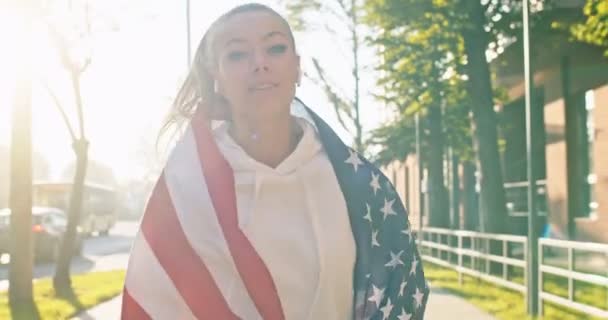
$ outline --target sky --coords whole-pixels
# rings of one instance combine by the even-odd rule
[[[187,71],[186,11],[185,2],[150,0],[106,0],[92,2],[94,33],[87,47],[93,59],[82,80],[83,101],[85,106],[85,128],[90,144],[90,159],[112,168],[119,179],[137,179],[147,171],[143,167],[142,157],[161,159],[154,146],[163,118],[169,110],[171,101]],[[35,52],[33,68],[36,81],[33,90],[33,131],[34,149],[45,156],[50,165],[52,178],[57,179],[64,167],[74,159],[67,130],[48,93],[44,83],[58,96],[74,123],[75,110],[68,77],[58,63],[58,58],[39,29],[33,42],[31,52]],[[296,41],[304,63],[304,69],[311,73],[310,56],[318,57],[324,65],[330,66],[329,75],[346,90],[353,86],[347,59],[336,53],[345,48],[337,46],[334,38],[322,33],[310,34],[296,34]],[[0,145],[8,145],[10,141],[12,99],[16,74],[15,60],[19,58],[14,50],[0,50],[0,115]],[[193,51],[212,21],[228,9],[248,1],[226,0],[214,2],[212,7],[208,1],[191,1],[191,38]],[[322,91],[314,84],[305,79],[302,86],[298,88],[297,95],[316,111],[348,142],[352,138],[338,123],[333,110]],[[362,82],[362,116],[365,130],[373,129],[379,122],[378,104],[368,93],[373,87],[373,78],[367,75]],[[14,32],[16,20],[6,11],[0,13],[0,41],[11,44],[19,41],[19,34]],[[364,65],[373,65],[373,55],[366,51]],[[259,1],[275,7],[274,1]]]

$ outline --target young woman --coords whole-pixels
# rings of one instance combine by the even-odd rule
[[[177,96],[169,125],[185,125],[184,133],[174,149],[149,201],[130,259],[123,298],[122,319],[422,319],[429,291],[405,211],[393,187],[380,171],[344,144],[327,124],[294,96],[301,74],[294,38],[286,20],[270,8],[259,4],[238,6],[220,17],[209,29],[200,43],[189,75]]]

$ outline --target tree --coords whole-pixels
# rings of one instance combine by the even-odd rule
[[[463,10],[458,14],[463,18],[461,32],[465,46],[467,60],[468,94],[471,100],[473,119],[475,130],[474,142],[479,161],[480,173],[482,211],[485,215],[484,226],[486,232],[508,232],[506,220],[507,214],[503,175],[500,163],[500,153],[498,143],[497,118],[494,110],[500,91],[493,87],[490,69],[490,60],[488,56],[499,56],[505,48],[514,44],[521,46],[522,34],[522,8],[521,1],[515,0],[497,0],[481,1],[459,0],[458,4]],[[558,8],[559,0],[539,0],[530,2],[531,8],[530,26],[532,35],[546,36],[550,32],[555,32],[551,27],[555,20],[560,18],[559,10],[553,10]]]
[[[78,121],[78,131],[74,130],[73,125],[69,122],[64,105],[50,87],[47,87],[49,93],[63,118],[71,137],[73,150],[76,157],[76,165],[68,213],[68,223],[61,244],[53,282],[56,293],[62,296],[73,296],[70,274],[70,265],[76,243],[76,239],[83,199],[84,185],[86,177],[88,158],[88,148],[89,144],[85,132],[84,109],[81,88],[81,79],[91,62],[91,56],[87,53],[81,55],[78,46],[82,46],[90,36],[91,28],[88,3],[85,2],[83,8],[77,8],[70,4],[68,9],[75,13],[77,9],[81,9],[81,22],[76,24],[76,31],[72,25],[70,29],[62,30],[51,23],[48,24],[50,36],[61,60],[62,65],[69,77],[74,99],[74,104]],[[51,6],[60,4],[49,3]]]
[[[16,61],[19,65],[12,123],[10,187],[11,227],[10,241],[11,245],[10,250],[11,257],[9,275],[9,296],[11,307],[14,313],[28,312],[30,317],[39,318],[37,314],[31,314],[31,310],[35,310],[33,296],[32,278],[33,274],[32,233],[31,234],[32,220],[32,145],[31,130],[32,74],[31,66],[33,53],[28,50],[28,43],[32,41],[33,25],[35,14],[33,1],[25,1],[16,13],[23,36],[20,44],[14,44],[19,53],[20,59]]]
[[[404,66],[387,63],[385,72],[396,74],[395,80],[386,87],[392,87],[397,96],[391,100],[411,100],[424,96],[428,87],[447,85],[447,81],[436,81],[438,74],[441,78],[451,75],[458,75],[450,78],[459,85],[456,96],[464,95],[463,103],[458,104],[471,111],[473,128],[473,140],[477,159],[480,165],[483,211],[486,215],[484,230],[490,232],[505,232],[506,205],[498,143],[497,121],[494,108],[499,90],[495,90],[492,85],[489,63],[490,59],[502,53],[506,47],[517,41],[521,30],[521,1],[511,0],[493,0],[483,1],[460,0],[456,1],[434,0],[370,0],[368,4],[369,18],[380,34],[388,30],[394,34],[385,41],[377,43],[380,47],[406,45],[418,51],[409,53],[399,62]],[[410,68],[410,73],[418,73],[425,79],[413,82],[403,82],[399,80],[399,70],[391,70],[397,67],[403,69]],[[534,22],[546,22],[543,5],[550,1],[537,1],[533,13]],[[436,49],[420,44],[416,37],[421,38],[427,37]],[[434,75],[429,73],[434,65],[440,72]],[[404,33],[414,37],[409,39],[400,38]],[[426,64],[418,60],[428,60],[434,62]],[[469,141],[464,135],[460,142]],[[394,83],[401,83],[397,88]]]
[[[381,75],[379,83],[384,89],[384,94],[377,95],[385,104],[396,107],[397,120],[372,133],[372,143],[385,142],[398,142],[398,145],[384,144],[387,150],[402,149],[405,142],[407,152],[413,152],[413,115],[418,114],[423,120],[423,136],[422,157],[429,174],[430,225],[437,227],[448,227],[450,223],[448,196],[444,174],[445,147],[461,143],[456,137],[466,134],[466,122],[467,116],[464,90],[464,83],[461,73],[463,66],[461,39],[457,33],[450,29],[445,15],[441,12],[442,6],[429,6],[424,19],[406,21],[402,14],[392,12],[393,6],[382,1],[369,1],[366,20],[377,31],[372,38],[372,43],[377,46],[383,59],[378,68]],[[457,148],[458,152],[467,149],[464,144]],[[398,151],[399,157],[393,160],[403,160],[403,153]],[[378,154],[385,159],[388,154],[384,151]]]
[[[598,46],[605,49],[605,54],[608,58],[608,2],[604,0],[587,0],[586,4],[583,10],[587,20],[583,23],[574,24],[571,28],[571,32],[575,39],[580,41]]]
[[[325,68],[318,57],[313,57],[312,61],[316,76],[315,80],[324,90],[336,113],[338,120],[342,126],[354,136],[354,148],[361,153],[365,151],[360,111],[360,79],[362,68],[360,58],[362,38],[360,29],[362,24],[360,21],[361,7],[358,0],[347,1],[343,0],[328,1],[314,0],[283,0],[288,14],[288,19],[294,31],[308,31],[320,28],[336,36],[335,30],[346,30],[348,36],[339,40],[348,42],[352,61],[352,74],[354,85],[352,93],[345,93],[328,75]],[[325,25],[313,25],[304,21],[311,21],[306,19],[309,15],[323,13]],[[345,77],[341,76],[339,80],[343,81]]]
[[[485,232],[505,232],[507,211],[506,210],[506,201],[498,144],[497,121],[494,106],[493,91],[489,63],[486,57],[486,53],[490,40],[485,30],[487,23],[486,9],[479,1],[461,0],[470,23],[465,25],[462,32],[467,58],[467,72],[469,77],[468,86],[469,96],[471,100],[475,127],[475,145],[481,169],[481,195],[483,212],[487,218],[484,222]]]

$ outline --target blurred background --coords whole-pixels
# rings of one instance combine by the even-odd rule
[[[427,310],[429,319],[521,319],[527,317],[554,319],[608,319],[608,80],[608,0],[271,0],[263,2],[286,16],[294,29],[305,77],[296,95],[318,112],[348,144],[382,168],[407,207],[433,291]],[[115,318],[130,246],[148,197],[170,151],[172,140],[159,138],[160,129],[205,29],[224,12],[247,1],[33,0],[3,0],[0,7],[0,318],[30,319]]]

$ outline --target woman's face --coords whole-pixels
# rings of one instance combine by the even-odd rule
[[[287,112],[295,95],[295,86],[298,79],[300,59],[295,51],[289,29],[281,19],[271,13],[263,11],[256,11],[237,14],[227,19],[219,29],[213,42],[213,47],[217,63],[213,75],[218,84],[218,91],[229,103],[233,115],[249,117],[254,116],[259,120],[266,120]]]

